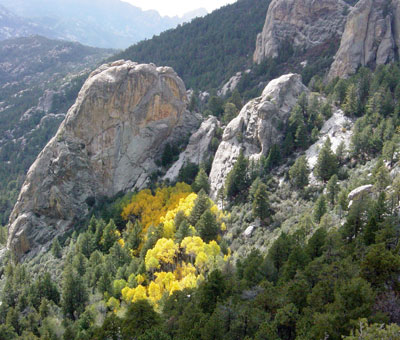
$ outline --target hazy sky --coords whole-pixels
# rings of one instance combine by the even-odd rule
[[[151,9],[155,9],[162,15],[167,15],[171,16],[178,15],[180,16],[192,10],[200,8],[206,8],[210,12],[215,9],[227,4],[235,2],[237,0],[123,0],[130,3],[145,10]]]

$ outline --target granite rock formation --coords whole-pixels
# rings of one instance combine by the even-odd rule
[[[198,126],[198,119],[186,110],[187,103],[186,90],[182,81],[171,68],[152,65],[139,64],[128,61],[118,61],[111,64],[103,65],[91,74],[81,90],[76,102],[71,108],[56,134],[39,155],[31,167],[9,220],[9,235],[7,247],[21,257],[30,250],[32,254],[39,252],[41,246],[47,246],[55,236],[63,233],[88,212],[88,204],[103,196],[111,196],[121,191],[143,187],[151,173],[158,168],[154,162],[167,142],[173,142],[180,136],[190,133]]]

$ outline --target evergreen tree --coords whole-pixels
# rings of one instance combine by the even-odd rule
[[[201,168],[196,177],[194,183],[193,181],[192,187],[193,191],[197,193],[201,190],[203,189],[207,194],[209,193],[210,189],[209,179],[204,169],[202,168]]]
[[[207,209],[202,215],[198,222],[196,223],[195,227],[199,234],[202,239],[207,243],[213,240],[216,240],[219,230],[219,226],[215,216],[211,211],[210,209]]]
[[[84,310],[85,306],[88,301],[88,293],[82,277],[69,265],[67,265],[63,273],[62,290],[62,295],[61,306],[65,316],[71,319],[76,320],[79,316]]]
[[[280,164],[282,155],[281,156],[281,151],[279,146],[277,144],[273,144],[270,149],[267,157],[264,164],[264,171],[267,172],[268,172],[276,166]]]
[[[154,310],[147,300],[141,300],[129,305],[126,312],[125,316],[122,322],[121,332],[124,339],[135,339],[146,332],[148,330],[159,324],[161,320],[158,314]]]
[[[234,199],[239,196],[244,197],[247,191],[249,183],[248,172],[248,160],[244,156],[242,149],[239,154],[238,158],[233,168],[229,173],[226,179],[225,184],[226,195],[228,199]]]
[[[386,161],[387,161],[390,163],[390,167],[392,167],[393,166],[394,156],[396,152],[396,144],[391,140],[385,142],[383,148],[382,155]]]
[[[192,226],[195,226],[198,221],[203,214],[210,206],[210,200],[204,191],[205,190],[200,190],[196,199],[194,203],[194,206],[189,217],[189,221]]]
[[[340,188],[338,182],[338,177],[335,173],[328,182],[327,185],[327,198],[331,205],[334,205]]]
[[[61,247],[57,237],[56,237],[53,242],[52,244],[51,251],[53,256],[58,259],[62,257]]]
[[[324,195],[320,195],[314,207],[314,212],[313,216],[315,221],[318,223],[319,223],[322,217],[327,211],[325,196]]]
[[[348,116],[358,116],[360,113],[360,107],[361,105],[358,92],[357,86],[354,84],[350,84],[346,91],[346,95],[345,100],[343,106],[344,113]]]
[[[95,249],[94,240],[94,235],[90,233],[86,232],[79,235],[77,242],[77,246],[80,252],[87,258],[89,258],[91,254],[94,250]]]
[[[103,235],[101,241],[103,252],[107,253],[112,246],[117,241],[118,237],[116,232],[117,230],[116,226],[113,220],[111,219],[109,223],[106,226],[103,232]]]
[[[336,155],[337,159],[339,165],[343,165],[346,158],[346,152],[347,154],[346,148],[346,146],[343,140],[339,145],[336,151]]]
[[[241,109],[243,105],[241,96],[238,90],[236,88],[232,93],[232,94],[228,101],[236,106],[237,110],[241,110]]]
[[[293,186],[298,189],[302,189],[306,186],[307,186],[309,182],[308,179],[310,171],[309,170],[307,160],[305,156],[300,156],[296,161],[294,165],[290,168],[289,173],[290,179]]]
[[[326,182],[335,174],[337,173],[338,168],[338,164],[336,156],[331,149],[331,143],[329,137],[328,137],[325,142],[319,154],[317,162],[314,169],[314,173],[316,177]]]
[[[129,221],[127,226],[128,236],[126,242],[126,246],[130,249],[134,250],[138,249],[139,246],[141,242],[142,225],[137,221],[136,220],[134,225],[133,223]]]
[[[266,220],[270,215],[271,214],[269,202],[268,197],[267,188],[265,184],[260,182],[260,186],[259,184],[257,190],[255,193],[252,208],[253,212],[253,216],[260,219],[262,222]]]
[[[192,234],[189,223],[185,220],[180,223],[176,233],[175,236],[176,241],[179,243],[186,237],[191,236]]]
[[[297,147],[301,149],[305,149],[308,145],[309,143],[308,132],[304,122],[301,122],[297,127],[295,134],[295,142]]]

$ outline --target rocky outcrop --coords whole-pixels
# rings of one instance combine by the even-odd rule
[[[227,94],[233,92],[237,87],[242,77],[242,72],[238,72],[228,80],[218,92],[218,95],[221,96],[225,97]]]
[[[345,12],[348,5],[341,0],[273,0],[270,5],[268,10],[265,24],[262,32],[258,35],[253,59],[255,63],[260,63],[267,57],[273,58],[278,57],[280,47],[286,42],[291,44],[292,46],[306,49],[320,45],[330,41],[333,37],[340,37],[343,32],[344,25],[346,20]]]
[[[30,169],[9,221],[9,237],[7,247],[20,256],[31,250],[36,253],[40,245],[46,245],[57,235],[63,233],[88,212],[88,202],[103,196],[111,196],[121,191],[144,186],[150,173],[157,168],[154,161],[166,143],[186,134],[198,124],[186,108],[186,90],[182,81],[171,68],[119,61],[102,66],[91,74],[80,92],[76,103],[72,106],[57,133],[40,154]]]
[[[355,72],[359,66],[373,66],[393,61],[400,46],[400,1],[396,0],[360,0],[352,10],[348,16],[340,47],[335,57],[335,60],[331,67],[328,77],[330,79],[337,77],[344,77]]]
[[[163,179],[172,181],[177,178],[182,167],[189,163],[193,163],[199,165],[210,157],[210,148],[212,140],[213,139],[220,124],[216,117],[210,116],[207,120],[203,122],[197,132],[193,134],[190,138],[189,142],[184,152],[181,153],[178,160],[173,164],[166,174]]]
[[[294,74],[288,74],[271,81],[266,87],[261,96],[251,101],[245,105],[237,117],[231,121],[225,129],[222,141],[216,153],[210,174],[211,192],[214,197],[219,189],[224,183],[227,175],[231,170],[239,154],[241,149],[243,149],[245,156],[251,159],[257,160],[263,155],[267,154],[271,146],[282,141],[284,133],[282,127],[289,117],[291,110],[296,104],[298,96],[304,92],[308,93],[308,89],[302,84],[300,75]]]
[[[317,162],[320,149],[322,148],[327,138],[329,138],[331,142],[331,149],[335,153],[339,146],[343,141],[347,150],[350,146],[351,139],[352,135],[352,129],[354,124],[352,120],[344,115],[343,111],[339,109],[334,112],[331,118],[326,121],[320,131],[321,138],[311,146],[308,149],[305,154],[307,159],[310,170],[313,170]],[[310,176],[313,176],[312,172]]]

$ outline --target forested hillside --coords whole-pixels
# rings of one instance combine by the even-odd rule
[[[90,70],[105,58],[111,55],[115,51],[88,47],[75,43],[49,39],[38,36],[6,40],[0,42],[0,116],[0,224],[6,224],[27,171],[39,153],[51,137],[55,134],[67,111],[74,102],[78,93]]]
[[[204,90],[218,87],[236,73],[251,67],[251,57],[255,47],[256,36],[262,29],[270,1],[256,0],[240,0],[235,3],[217,10],[203,18],[198,18],[173,30],[169,30],[148,40],[143,41],[114,56],[112,60],[125,59],[140,62],[171,66],[185,82],[187,88],[194,88],[198,90]]]
[[[268,158],[255,163],[240,155],[225,183],[225,189],[218,194],[217,205],[207,197],[209,185],[205,169],[201,169],[195,177],[181,174],[181,179],[191,183],[166,186],[154,184],[153,188],[94,203],[85,223],[76,227],[74,232],[55,240],[51,250],[24,264],[7,263],[0,309],[0,338],[53,339],[258,339],[397,339],[399,334],[399,280],[400,268],[399,241],[399,189],[398,146],[400,67],[396,64],[379,67],[374,73],[364,68],[348,80],[337,80],[317,90],[331,102],[341,107],[348,118],[356,122],[348,149],[343,144],[334,154],[328,138],[318,153],[318,158],[311,177],[308,161],[302,154],[319,136],[318,130],[313,132],[310,140],[302,140],[296,132],[317,125],[315,119],[324,121],[330,117],[330,111],[301,96],[292,111],[287,133],[286,153],[280,154],[272,148]],[[258,221],[256,232],[245,235],[245,228]]]

